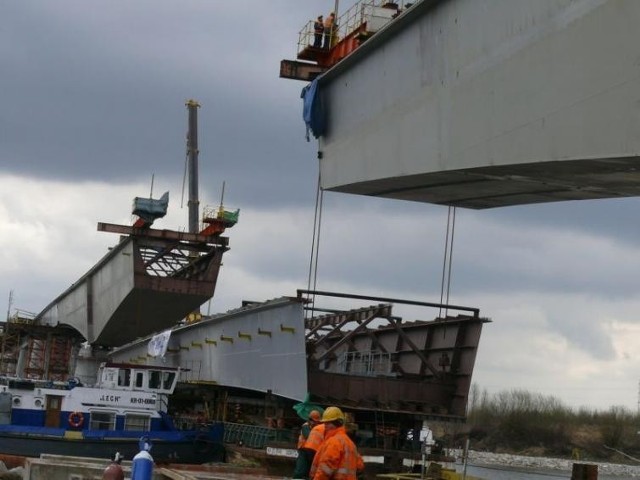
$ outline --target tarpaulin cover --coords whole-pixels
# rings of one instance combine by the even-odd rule
[[[169,193],[168,191],[164,193],[160,199],[135,197],[132,212],[132,214],[136,215],[148,222],[152,223],[155,219],[164,217],[166,215],[169,201]]]
[[[309,142],[309,132],[311,131],[316,139],[326,132],[326,119],[323,102],[320,93],[318,82],[319,77],[311,81],[313,82],[302,89],[301,96],[303,100],[303,119],[306,125],[306,138]]]
[[[223,220],[226,225],[231,226],[235,225],[238,221],[239,217],[240,209],[238,209],[234,211],[230,211],[224,210],[223,213]]]
[[[310,396],[308,392],[304,401],[300,403],[294,404],[293,409],[295,410],[299,417],[305,420],[308,420],[310,412],[314,410],[320,411],[321,416],[325,409],[315,404],[310,403]]]

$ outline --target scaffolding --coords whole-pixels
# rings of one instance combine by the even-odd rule
[[[47,343],[47,337],[40,334],[35,334],[27,338],[27,347],[26,352],[24,374],[27,379],[31,379],[38,380],[45,379],[46,367]]]
[[[69,378],[73,344],[71,337],[55,335],[50,338],[48,366],[47,371],[47,379],[54,381],[65,381]]]
[[[7,376],[16,376],[20,347],[20,333],[17,329],[12,329],[8,323],[4,323],[0,343],[0,375]]]
[[[0,335],[0,375],[7,376],[17,376],[18,364],[20,352],[20,347],[22,339],[22,333],[24,329],[34,324],[35,314],[17,308],[13,316],[8,316],[7,321],[3,323]]]
[[[19,311],[6,321],[0,324],[0,376],[23,377],[36,380],[66,381],[70,374],[74,347],[81,338],[77,331],[65,328],[38,325],[35,320],[35,314]]]

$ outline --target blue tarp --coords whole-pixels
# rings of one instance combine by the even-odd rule
[[[306,125],[306,140],[310,141],[309,132],[313,133],[314,137],[317,138],[325,133],[326,129],[326,118],[322,99],[318,83],[319,77],[313,80],[313,82],[302,89],[301,96],[303,100],[303,119]]]
[[[155,219],[164,217],[166,215],[169,201],[169,193],[167,190],[160,199],[135,197],[132,212],[132,214],[136,215],[151,224]]]

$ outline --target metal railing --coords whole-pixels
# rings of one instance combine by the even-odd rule
[[[339,373],[347,373],[356,375],[371,376],[388,376],[392,375],[392,362],[391,353],[376,351],[353,352],[345,352],[338,357],[337,365]]]
[[[224,422],[224,442],[240,445],[247,447],[260,449],[264,448],[268,442],[289,442],[294,443],[293,435],[290,430],[276,429],[264,426],[240,424],[236,423]]]
[[[355,31],[365,22],[373,7],[382,7],[386,5],[396,5],[398,14],[422,0],[417,0],[410,2],[401,1],[391,2],[384,0],[360,0],[339,16],[336,21],[333,28],[331,43],[332,48],[335,44]],[[298,54],[305,49],[314,45],[315,34],[314,25],[314,20],[310,20],[299,32],[298,45]],[[321,44],[324,44],[326,32],[323,35]]]

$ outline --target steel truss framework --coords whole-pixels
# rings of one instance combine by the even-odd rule
[[[327,404],[338,404],[352,409],[375,410],[403,413],[413,413],[440,418],[465,418],[467,401],[476,354],[483,324],[491,321],[480,317],[478,309],[466,307],[374,297],[354,296],[329,292],[315,292],[300,290],[297,295],[333,296],[386,302],[349,311],[321,310],[323,314],[305,320],[309,385],[309,390],[316,401]],[[462,311],[470,314],[447,315],[431,321],[418,320],[407,322],[392,314],[393,305],[398,303],[443,308],[446,312]]]
[[[98,223],[98,231],[122,234],[121,241],[68,289],[55,299],[36,316],[36,322],[43,325],[68,325],[74,327],[90,344],[108,347],[117,346],[139,337],[176,325],[180,320],[193,313],[214,294],[223,254],[228,250],[228,238],[219,235],[224,231],[224,225],[208,233],[192,233],[104,223]]]

